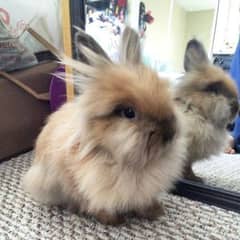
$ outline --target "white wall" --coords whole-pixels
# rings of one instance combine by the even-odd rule
[[[202,41],[207,51],[210,49],[212,27],[214,19],[214,10],[188,11],[176,0],[145,0],[146,10],[150,10],[154,18],[154,22],[151,24],[147,24],[147,30],[145,34],[144,45],[145,46],[144,51],[145,56],[150,56],[148,63],[157,70],[164,71],[179,72],[183,72],[183,58],[185,49],[187,42],[190,38],[195,37]],[[138,7],[133,8],[133,2],[140,2],[137,0],[130,0],[130,14],[129,21],[135,21],[135,18],[132,16],[134,12],[138,11]],[[194,4],[194,0],[191,0],[192,4]]]
[[[240,0],[220,0],[219,10],[217,18],[216,32],[214,37],[213,52],[214,53],[223,53],[230,54],[234,53],[236,46],[238,42],[240,31],[240,10],[239,12],[240,6]]]
[[[191,12],[187,12],[187,25],[186,30],[187,28],[186,35],[186,42],[193,38],[197,38],[198,40],[202,42],[207,52],[209,52],[211,46],[211,42],[212,28],[214,20],[214,15],[215,11],[213,9],[211,10],[195,11]]]
[[[169,58],[169,49],[165,46],[168,46],[168,23],[169,19],[170,7],[171,0],[146,0],[142,1],[144,2],[146,6],[146,10],[148,10],[152,11],[152,15],[154,18],[154,22],[151,24],[147,24],[147,28],[146,35],[145,44],[148,52],[157,56],[161,59],[166,60]]]

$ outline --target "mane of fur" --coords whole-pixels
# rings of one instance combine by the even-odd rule
[[[63,204],[71,207],[77,206],[80,211],[104,219],[130,211],[134,211],[139,214],[149,214],[147,209],[152,209],[152,214],[158,210],[153,208],[160,192],[169,190],[176,179],[181,176],[181,172],[184,162],[186,147],[184,130],[181,113],[176,109],[167,83],[164,79],[160,79],[154,71],[140,64],[136,64],[136,57],[135,52],[128,55],[132,64],[114,64],[91,50],[81,46],[80,48],[89,61],[90,65],[73,60],[65,56],[62,57],[62,62],[74,68],[77,74],[82,75],[87,79],[86,91],[73,101],[67,103],[49,117],[48,121],[39,136],[36,143],[35,158],[32,166],[24,177],[23,182],[24,189],[36,200],[48,204]],[[114,109],[119,103],[132,106],[138,117],[135,121],[114,115]],[[170,129],[175,132],[168,141],[164,142],[162,135]],[[129,46],[133,45],[131,40]]]

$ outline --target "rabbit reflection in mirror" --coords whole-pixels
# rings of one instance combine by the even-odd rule
[[[229,135],[226,127],[233,122],[238,112],[239,108],[237,89],[234,82],[226,72],[210,63],[203,45],[197,39],[193,39],[188,42],[185,53],[184,60],[185,75],[182,81],[177,85],[175,95],[177,104],[182,113],[184,113],[184,122],[187,127],[187,153],[186,160],[187,160],[184,173],[184,177],[191,180],[202,182],[203,180],[195,175],[192,170],[192,164],[197,161],[208,158],[213,155],[217,155],[223,152],[227,144]]]

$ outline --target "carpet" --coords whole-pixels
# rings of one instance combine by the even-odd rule
[[[220,188],[231,191],[238,192],[240,193],[240,154],[220,154],[222,155],[212,157],[208,159],[194,163],[193,170],[197,176],[201,177],[204,181],[208,185]]]
[[[155,221],[151,222],[144,220],[132,219],[128,219],[124,225],[118,227],[104,226],[92,219],[76,215],[57,207],[50,208],[33,201],[22,190],[20,186],[20,179],[29,167],[32,159],[32,152],[30,152],[0,164],[0,240],[51,240],[72,240],[115,239],[121,240],[128,239],[135,239],[139,240],[146,239],[153,240],[157,239],[198,240],[208,239],[215,240],[225,239],[230,240],[240,239],[240,215],[235,213],[187,199],[169,194],[163,194],[162,199],[165,209],[165,216]]]

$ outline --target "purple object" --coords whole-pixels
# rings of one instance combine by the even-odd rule
[[[63,80],[56,76],[53,76],[51,80],[50,87],[50,103],[51,111],[53,112],[57,110],[65,103],[67,98],[66,95],[66,84]],[[55,73],[65,73],[65,70],[64,66],[59,66],[61,67],[58,67]]]

